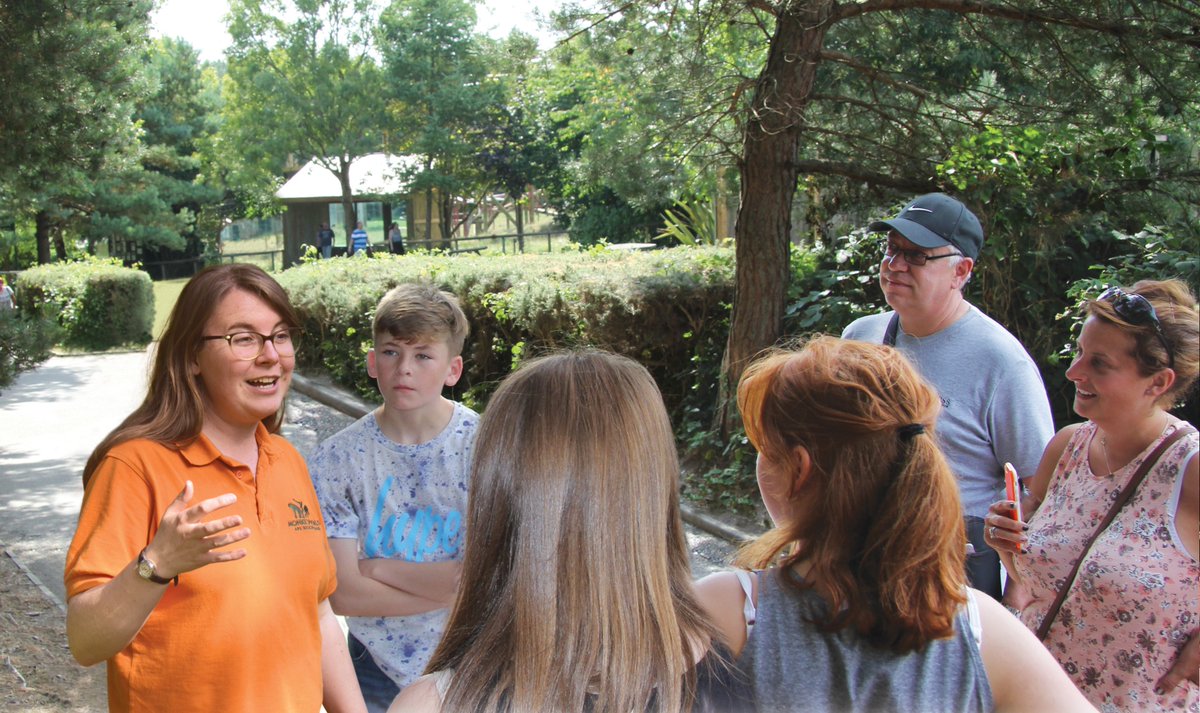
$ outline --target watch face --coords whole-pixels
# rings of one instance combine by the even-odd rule
[[[145,579],[151,579],[155,573],[155,568],[148,560],[141,558],[137,565],[137,571],[138,575]]]

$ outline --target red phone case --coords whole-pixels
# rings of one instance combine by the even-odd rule
[[[1014,467],[1009,463],[1005,463],[1004,469],[1006,490],[1006,498],[1015,503],[1015,508],[1011,509],[1008,516],[1012,519],[1020,522],[1024,522],[1021,511],[1021,491],[1019,478]],[[1018,551],[1023,553],[1023,546],[1018,545]]]

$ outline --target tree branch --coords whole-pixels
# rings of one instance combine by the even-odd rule
[[[835,6],[830,21],[834,22],[866,14],[911,9],[941,10],[964,15],[981,15],[1018,22],[1048,24],[1118,36],[1137,35],[1200,48],[1200,35],[1195,26],[1184,31],[1168,25],[1132,23],[1127,17],[1087,17],[1075,12],[1063,11],[1053,8],[1046,10],[1019,7],[1011,4],[980,2],[976,0],[867,0],[856,3],[842,3]],[[1174,6],[1178,11],[1187,12],[1183,7]]]

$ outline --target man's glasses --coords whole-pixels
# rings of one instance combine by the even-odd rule
[[[236,358],[240,360],[255,360],[263,353],[266,341],[270,340],[277,354],[284,357],[293,356],[300,337],[300,330],[295,327],[281,330],[269,335],[248,331],[237,332],[225,335],[213,336],[203,336],[202,340],[225,340]]]
[[[915,267],[920,267],[925,265],[929,261],[952,257],[962,256],[961,252],[952,252],[947,254],[931,256],[920,250],[908,249],[903,249],[896,246],[890,242],[886,242],[884,246],[884,257],[886,261],[891,262],[898,256],[903,257],[906,264]]]
[[[1134,325],[1151,325],[1166,351],[1168,360],[1168,367],[1174,369],[1173,349],[1163,330],[1155,309],[1151,303],[1144,296],[1134,293],[1127,293],[1118,287],[1109,287],[1101,293],[1097,299],[1112,305],[1115,312],[1123,320]]]

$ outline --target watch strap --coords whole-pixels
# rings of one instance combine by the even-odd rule
[[[155,571],[155,564],[145,557],[145,548],[138,554],[138,575],[149,581],[158,584],[164,585],[173,583],[178,587],[178,575],[172,578],[164,578],[158,575]],[[148,574],[143,574],[141,564],[149,564]]]

